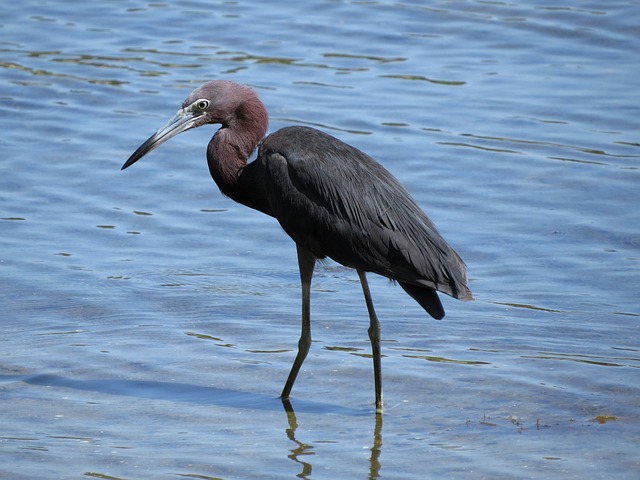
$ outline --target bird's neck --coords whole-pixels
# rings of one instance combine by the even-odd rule
[[[265,134],[265,126],[250,123],[246,125],[238,123],[225,126],[218,130],[208,145],[207,157],[209,169],[212,177],[222,192],[233,199],[242,202],[242,197],[244,193],[240,191],[244,182],[240,182],[240,178],[251,154]]]
[[[207,157],[210,174],[223,193],[227,194],[227,190],[232,187],[236,183],[242,169],[246,165],[250,152],[247,152],[243,145],[235,142],[229,129],[224,127],[217,131],[208,146]]]
[[[247,166],[248,159],[253,151],[266,134],[268,120],[268,116],[264,106],[257,96],[251,95],[242,102],[222,123],[222,127],[218,130],[209,143],[207,153],[208,164],[211,175],[223,194],[239,202],[254,207],[256,193],[254,190],[255,182]]]

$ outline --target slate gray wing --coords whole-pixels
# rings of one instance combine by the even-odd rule
[[[435,289],[461,299],[470,299],[471,295],[466,286],[466,267],[460,258],[439,234],[431,221],[397,180],[382,166],[366,154],[320,131],[306,127],[287,127],[272,134],[266,138],[260,148],[259,161],[263,163],[268,180],[265,185],[267,197],[274,216],[294,241],[308,248],[319,258],[329,257],[346,266],[377,273],[405,284]],[[301,141],[292,142],[291,137],[298,137]]]

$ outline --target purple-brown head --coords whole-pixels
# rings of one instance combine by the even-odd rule
[[[166,124],[143,143],[129,158],[120,169],[124,170],[157,147],[171,138],[190,129],[207,124],[220,124],[224,127],[234,127],[236,123],[246,120],[246,113],[259,117],[253,119],[257,124],[261,124],[262,131],[261,138],[266,130],[266,112],[256,94],[250,88],[225,80],[214,80],[206,83],[192,92],[185,100],[180,109]]]

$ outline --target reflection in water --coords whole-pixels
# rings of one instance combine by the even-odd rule
[[[312,471],[312,464],[304,461],[300,457],[307,455],[312,455],[316,452],[312,451],[313,447],[312,445],[306,444],[296,439],[295,434],[298,426],[297,422],[297,418],[289,400],[283,399],[283,406],[287,415],[288,427],[286,430],[287,437],[296,444],[296,446],[287,457],[302,465],[302,471],[296,476],[300,478],[308,479]]]
[[[312,472],[312,464],[303,460],[301,457],[315,454],[313,445],[301,442],[296,437],[296,433],[298,426],[297,418],[294,410],[289,400],[282,399],[283,406],[287,416],[288,426],[286,429],[286,436],[296,445],[290,452],[288,457],[298,464],[302,465],[302,471],[296,476],[303,479],[309,479]],[[380,478],[380,471],[381,467],[380,460],[380,456],[382,444],[382,438],[381,434],[383,421],[383,415],[377,412],[374,417],[375,419],[374,431],[369,464],[369,480],[374,480]]]
[[[374,436],[371,449],[370,462],[370,470],[369,479],[372,480],[380,478],[380,471],[381,467],[380,462],[380,456],[382,444],[382,438],[381,433],[382,429],[383,417],[381,413],[377,412],[375,416]]]

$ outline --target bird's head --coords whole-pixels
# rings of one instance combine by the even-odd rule
[[[181,107],[168,122],[141,145],[137,149],[122,166],[122,170],[127,168],[157,147],[171,138],[185,131],[207,124],[220,124],[224,127],[231,126],[245,117],[245,106],[259,105],[258,111],[265,111],[256,94],[250,88],[225,80],[214,80],[206,83],[195,90],[185,99]],[[264,120],[260,117],[259,122],[264,121],[266,131],[266,111]]]

